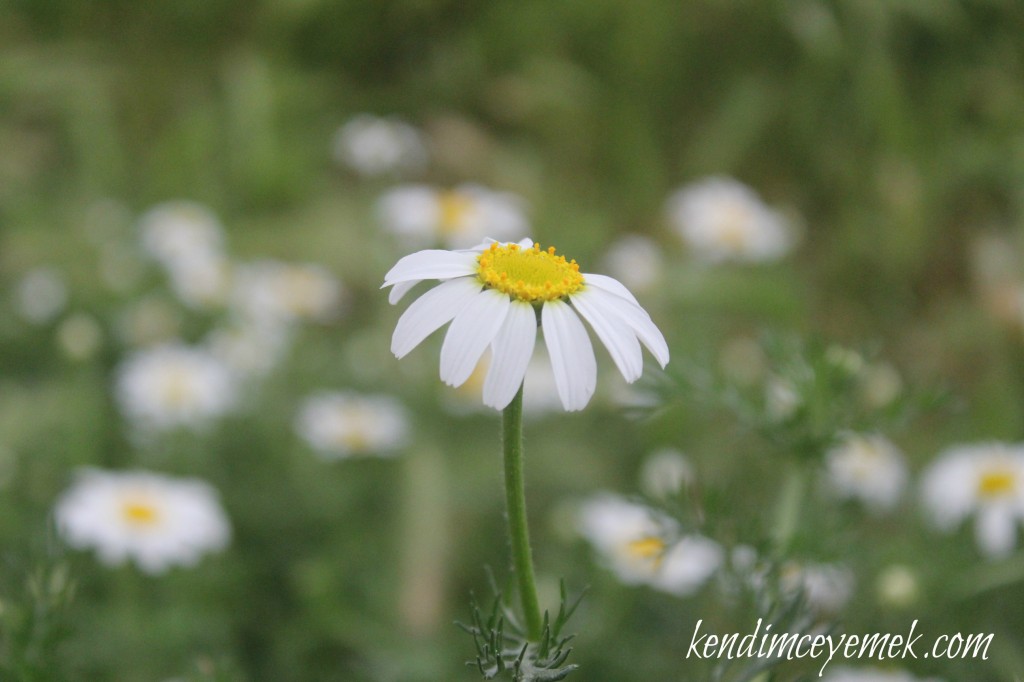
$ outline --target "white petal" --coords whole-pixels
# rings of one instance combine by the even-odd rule
[[[583,324],[568,304],[557,300],[544,303],[542,311],[542,325],[559,395],[564,408],[568,411],[580,410],[588,403],[596,387],[596,362],[591,343]]]
[[[975,522],[976,539],[980,550],[989,558],[997,558],[1006,556],[1012,552],[1016,544],[1017,531],[1015,514],[1012,509],[1001,505],[993,505],[979,509]]]
[[[616,295],[629,301],[639,306],[640,304],[628,288],[616,279],[605,275],[589,274],[583,274],[585,284]]]
[[[494,339],[502,325],[510,306],[510,301],[507,295],[492,289],[486,289],[476,294],[455,318],[450,326],[441,349],[440,364],[440,378],[446,383],[454,387],[460,386],[469,378],[487,347]]]
[[[443,283],[427,292],[411,304],[399,320],[393,334],[391,348],[396,357],[402,358],[432,333],[455,317],[473,298],[483,287],[476,278],[458,278]]]
[[[641,376],[643,369],[643,359],[640,345],[633,330],[614,313],[606,313],[602,307],[600,297],[594,297],[591,289],[582,291],[570,297],[570,301],[579,314],[589,323],[607,349],[613,360],[627,382],[632,383]]]
[[[492,344],[492,360],[483,388],[483,400],[484,404],[495,409],[504,409],[515,396],[523,382],[528,364],[534,349],[537,332],[537,323],[535,310],[531,304],[517,301],[510,304],[507,316]]]
[[[395,284],[389,293],[389,303],[393,305],[397,303],[412,289],[418,284],[420,280],[410,280],[396,284]]]
[[[613,314],[619,318],[633,330],[640,341],[654,356],[663,369],[669,361],[669,350],[664,337],[643,308],[599,287],[593,287],[588,290],[592,300],[598,301],[603,311],[609,314]]]
[[[384,287],[403,282],[414,280],[437,279],[445,279],[469,275],[474,273],[477,259],[477,254],[470,252],[457,252],[442,250],[424,250],[406,256],[399,260],[385,276]]]

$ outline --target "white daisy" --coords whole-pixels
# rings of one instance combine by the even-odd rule
[[[1016,547],[1018,522],[1024,515],[1024,450],[1019,446],[999,443],[951,447],[940,454],[923,475],[922,484],[923,502],[935,525],[942,530],[952,530],[971,514],[975,514],[975,536],[980,550],[988,557],[996,558],[1009,554]]]
[[[693,466],[683,453],[671,448],[663,448],[652,453],[645,459],[640,472],[640,486],[644,493],[655,499],[667,499],[679,494],[694,478]]]
[[[682,239],[699,259],[713,264],[727,261],[756,262],[776,260],[787,253],[793,245],[792,230],[781,214],[765,205],[752,189],[730,178],[713,177],[684,187],[673,194],[668,201],[668,211],[671,224]]]
[[[94,548],[103,564],[119,565],[131,559],[144,573],[159,574],[174,566],[192,566],[204,555],[225,548],[230,540],[230,527],[214,489],[201,480],[175,478],[143,471],[115,472],[87,468],[79,473],[76,482],[57,500],[55,518],[58,529],[69,544],[80,549]]]
[[[836,564],[800,563],[793,561],[783,566],[780,573],[780,584],[783,589],[795,593],[800,592],[811,610],[818,613],[835,614],[842,610],[853,595],[855,583],[854,575],[847,567]]]
[[[117,370],[116,383],[116,395],[123,413],[134,421],[144,431],[162,431],[180,427],[198,430],[233,407],[237,399],[236,386],[231,374],[222,362],[205,350],[177,344],[167,344],[150,349],[139,351],[128,357]]]
[[[494,191],[478,185],[466,184],[450,189],[439,189],[424,185],[406,185],[391,190],[382,196],[378,205],[378,215],[383,227],[402,239],[410,246],[427,246],[440,243],[451,248],[466,248],[478,244],[487,237],[509,240],[521,239],[530,231],[524,200],[511,193]]]
[[[295,422],[295,430],[315,451],[327,459],[335,459],[365,455],[387,456],[392,455],[407,443],[408,417],[405,408],[395,399],[386,395],[362,395],[347,391],[319,392],[307,398],[300,407]]]
[[[64,353],[73,360],[85,360],[94,356],[103,343],[103,331],[98,322],[90,315],[83,313],[76,313],[63,320],[57,330],[57,342]]]
[[[724,554],[723,548],[714,541],[699,535],[688,535],[681,538],[665,549],[658,570],[649,583],[654,588],[680,597],[690,595],[697,591],[722,565]]]
[[[340,311],[343,294],[343,286],[325,267],[315,264],[296,264],[270,260],[263,260],[238,266],[235,271],[233,301],[239,314],[264,324],[289,323],[302,320],[324,322],[333,319]]]
[[[61,272],[51,267],[38,267],[25,274],[16,285],[14,296],[15,307],[22,317],[34,324],[44,324],[56,318],[64,308],[68,299],[67,285]]]
[[[221,254],[223,242],[223,229],[217,217],[206,207],[191,201],[173,201],[159,204],[140,217],[139,226],[143,249],[155,260],[165,267],[170,267],[195,258],[206,258]]]
[[[137,300],[120,312],[115,323],[118,338],[124,344],[137,347],[149,346],[167,342],[179,335],[182,325],[182,315],[179,307],[159,296],[151,295]]]
[[[901,564],[893,564],[884,568],[877,576],[875,582],[876,595],[881,604],[896,608],[905,608],[917,602],[921,595],[918,574],[912,567]]]
[[[577,527],[580,534],[591,543],[621,582],[630,585],[645,585],[680,596],[691,594],[715,572],[722,562],[723,552],[716,543],[700,536],[692,535],[678,538],[679,529],[674,520],[648,507],[630,502],[616,495],[601,494],[583,504],[579,509]]]
[[[255,320],[244,319],[234,320],[214,329],[207,336],[203,345],[220,361],[241,379],[265,376],[278,365],[286,354],[292,335],[286,326],[272,324],[260,324]]]
[[[428,157],[427,149],[420,133],[412,126],[398,119],[362,114],[351,119],[338,130],[333,139],[333,152],[335,160],[364,176],[375,176],[391,173],[421,170],[426,164]]]
[[[461,251],[425,250],[403,257],[385,276],[384,287],[394,286],[388,299],[395,304],[420,281],[437,278],[443,282],[416,300],[399,319],[392,340],[392,352],[401,359],[439,327],[451,322],[441,349],[440,378],[453,387],[466,382],[488,346],[492,351],[492,361],[483,387],[483,403],[500,410],[510,403],[521,386],[535,343],[539,318],[561,402],[566,411],[580,410],[588,403],[597,385],[596,361],[591,342],[580,317],[588,321],[628,383],[637,380],[643,371],[642,343],[664,368],[670,356],[665,339],[635,298],[620,282],[607,276],[580,273],[578,265],[526,239],[518,243],[492,243]]]
[[[826,454],[826,473],[833,489],[843,498],[860,500],[873,511],[880,512],[891,509],[898,503],[907,482],[907,471],[903,455],[892,442],[880,435],[849,434],[835,447]]]
[[[610,246],[604,257],[604,264],[610,274],[621,281],[631,289],[642,293],[651,291],[662,280],[664,267],[661,247],[650,238],[635,233],[620,238]]]
[[[176,261],[166,267],[172,291],[183,304],[191,308],[206,309],[219,307],[227,302],[232,286],[232,266],[229,260],[217,254],[198,254],[194,257]]]

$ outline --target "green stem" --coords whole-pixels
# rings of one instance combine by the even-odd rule
[[[525,618],[527,637],[532,641],[538,641],[541,636],[542,622],[533,569],[526,510],[523,470],[522,423],[522,407],[523,391],[521,386],[516,396],[503,412],[503,426],[502,431],[504,455],[504,465],[508,526],[514,566]]]
[[[776,549],[779,555],[784,555],[787,551],[798,528],[806,485],[806,476],[802,466],[798,463],[790,464],[790,469],[784,482],[776,509],[775,524],[773,530],[773,537]]]

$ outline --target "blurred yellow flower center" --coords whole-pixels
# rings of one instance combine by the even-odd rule
[[[450,190],[441,192],[438,197],[438,201],[440,221],[439,229],[442,234],[447,235],[459,232],[463,229],[463,220],[472,207],[473,202],[471,198],[459,192]]]
[[[126,521],[133,525],[147,526],[155,524],[158,520],[159,514],[156,508],[151,504],[138,500],[129,500],[124,503],[121,510],[123,516]]]
[[[172,407],[182,407],[190,403],[193,397],[193,393],[192,384],[187,373],[177,368],[172,368],[167,375],[162,387],[162,397],[167,404]]]
[[[584,279],[575,260],[568,262],[564,256],[556,255],[554,246],[541,251],[539,243],[525,249],[516,244],[501,245],[494,243],[479,256],[478,276],[485,285],[525,302],[550,301],[572,294],[582,287]]]
[[[354,452],[362,452],[368,450],[370,445],[370,440],[365,432],[358,428],[350,428],[338,434],[338,444],[348,450]]]
[[[661,563],[666,546],[664,541],[660,538],[651,536],[652,537],[646,537],[630,542],[627,547],[629,554],[640,559],[652,560],[656,566]]]
[[[1011,493],[1015,490],[1016,484],[1015,477],[1012,472],[1001,470],[994,470],[983,473],[978,482],[978,491],[980,496],[989,498],[993,497],[997,497]]]

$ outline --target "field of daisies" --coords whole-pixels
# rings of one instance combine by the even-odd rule
[[[1024,7],[1012,0],[662,0],[487,3],[286,0],[149,3],[11,0],[0,19],[0,682],[454,682],[462,681],[1015,682],[1024,677]],[[772,632],[823,639],[908,636],[922,635],[916,647],[811,656],[769,647]],[[719,647],[730,634],[753,637],[747,652]]]

